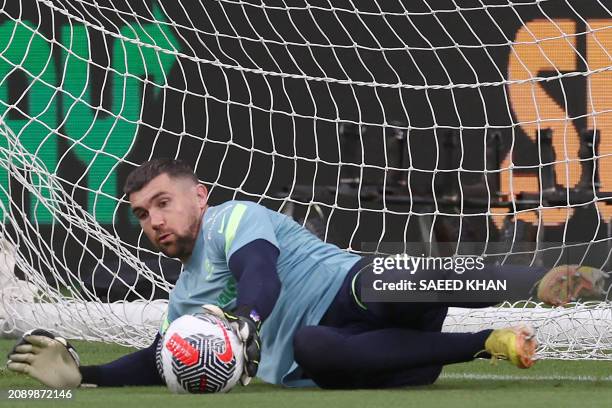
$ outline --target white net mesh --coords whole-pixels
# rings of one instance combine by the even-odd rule
[[[35,325],[73,337],[107,340],[123,344],[146,345],[157,327],[179,265],[152,252],[120,191],[127,173],[143,160],[162,156],[179,157],[192,165],[209,188],[212,205],[233,198],[254,200],[294,216],[328,241],[358,253],[382,251],[384,243],[395,242],[406,248],[412,242],[482,243],[479,252],[498,253],[503,262],[513,262],[512,252],[530,265],[567,260],[609,270],[612,223],[612,171],[612,98],[606,88],[612,79],[612,11],[603,1],[397,1],[381,2],[337,1],[261,2],[251,1],[42,1],[3,2],[0,11],[0,179],[4,242],[0,315],[3,332],[15,334]],[[470,311],[452,311],[445,328],[456,332],[526,320],[539,327],[542,358],[612,358],[612,304],[607,300],[564,309],[547,309],[535,304]]]

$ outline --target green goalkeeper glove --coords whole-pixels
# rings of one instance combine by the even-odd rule
[[[259,316],[256,311],[246,307],[238,308],[232,311],[226,311],[215,305],[208,304],[202,306],[205,311],[228,321],[234,328],[237,335],[244,345],[243,350],[245,361],[243,372],[240,379],[241,384],[244,386],[248,385],[257,372],[261,354],[261,344],[259,334],[261,323]]]
[[[43,329],[36,329],[24,334],[20,341],[13,348],[8,357],[7,368],[12,371],[23,373],[39,381],[48,387],[64,389],[78,387],[83,379],[79,370],[80,361],[75,349],[63,337],[58,337]]]

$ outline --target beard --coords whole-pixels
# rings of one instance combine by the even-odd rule
[[[166,246],[162,244],[157,245],[159,250],[165,255],[172,258],[177,258],[184,260],[190,257],[193,251],[199,230],[200,220],[199,216],[194,216],[189,224],[188,230],[185,234],[173,233],[175,240],[171,245]]]
[[[167,246],[161,245],[159,246],[159,250],[165,255],[172,258],[186,259],[191,255],[195,243],[195,239],[190,236],[186,235],[179,235],[175,234],[175,240],[172,244]]]

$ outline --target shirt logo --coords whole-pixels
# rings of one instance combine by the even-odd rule
[[[224,233],[225,219],[225,213],[222,218],[221,225],[218,231],[218,233],[222,234]]]

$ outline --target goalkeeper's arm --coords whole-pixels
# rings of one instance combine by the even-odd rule
[[[73,388],[83,384],[91,384],[99,386],[162,385],[163,381],[159,375],[155,363],[155,353],[161,335],[157,334],[153,344],[146,348],[124,356],[108,364],[89,366],[79,366],[79,358],[74,349],[64,339],[54,336],[50,333],[42,330],[36,330],[31,334],[26,334],[9,355],[8,368],[13,371],[24,373],[50,387],[57,388]]]
[[[158,372],[156,365],[156,350],[161,337],[158,332],[152,344],[148,347],[126,355],[112,362],[102,365],[84,366],[80,367],[80,371],[83,384],[94,384],[100,386],[133,386],[156,385],[163,385],[164,383]]]
[[[277,271],[277,262],[279,251],[274,245],[263,239],[257,239],[247,244],[232,254],[228,262],[228,266],[237,283],[237,310],[256,310],[260,321],[264,321],[270,314],[280,293],[281,284]]]
[[[259,366],[261,353],[261,343],[259,335],[259,330],[264,320],[270,315],[280,293],[281,283],[277,271],[277,261],[279,254],[279,249],[271,243],[263,239],[257,239],[246,244],[231,255],[228,261],[228,267],[238,283],[236,307],[232,310],[222,310],[213,305],[205,305],[204,308],[210,312],[226,319],[235,327],[238,335],[244,345],[245,364],[241,380],[242,385],[247,385],[256,374]]]
[[[149,347],[127,355],[107,364],[91,366],[79,366],[78,357],[72,354],[64,339],[56,339],[49,332],[49,336],[26,336],[17,345],[9,356],[8,368],[13,371],[25,373],[50,387],[61,388],[69,388],[84,384],[93,384],[99,386],[162,385],[163,381],[157,371],[155,360],[157,344],[160,340],[159,333]],[[238,283],[237,309],[224,317],[230,319],[235,315],[237,319],[251,318],[254,310],[258,315],[258,321],[254,323],[256,330],[245,330],[249,327],[240,324],[246,347],[247,361],[258,359],[259,345],[256,331],[261,323],[271,312],[280,292],[280,282],[276,269],[276,262],[278,255],[278,249],[265,240],[255,240],[234,253],[230,259],[229,266]],[[245,377],[253,377],[256,371],[256,366],[247,363]]]

